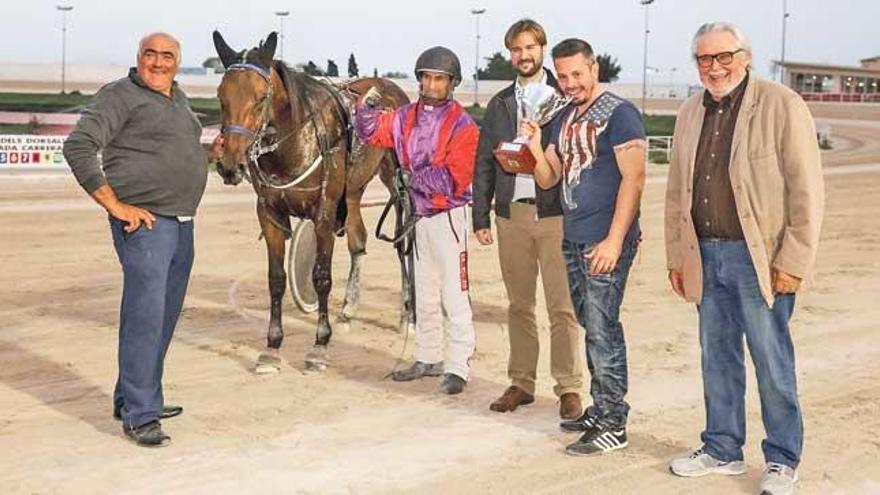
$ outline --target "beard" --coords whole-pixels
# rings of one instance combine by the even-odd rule
[[[594,88],[593,86],[588,87],[584,86],[578,89],[580,90],[576,95],[572,95],[568,93],[565,94],[570,98],[572,103],[576,105],[581,105],[587,102],[590,98],[593,92]]]
[[[727,82],[722,84],[716,84],[712,85],[704,83],[707,90],[712,96],[714,98],[719,100],[725,97],[735,90],[738,85],[745,79],[747,73],[745,73],[736,79],[731,79]]]
[[[523,59],[514,67],[518,75],[523,78],[528,78],[533,76],[539,72],[541,68],[541,65],[537,64],[534,60],[530,59]],[[531,63],[530,69],[526,70],[523,66],[525,62]]]

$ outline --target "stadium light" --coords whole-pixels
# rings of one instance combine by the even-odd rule
[[[279,29],[280,37],[280,46],[279,59],[283,61],[284,59],[284,19],[291,13],[288,11],[276,11],[275,14],[279,18],[280,26],[280,31]]]
[[[475,17],[476,23],[476,32],[475,55],[474,89],[474,105],[479,106],[478,100],[479,62],[479,47],[480,35],[479,22],[480,16],[486,12],[485,8],[480,9],[471,9],[470,12]]]
[[[646,107],[647,80],[648,66],[648,42],[650,30],[649,29],[649,5],[656,0],[640,0],[640,4],[644,6],[645,17],[644,40],[642,83],[642,114],[647,116]]]
[[[790,15],[787,9],[787,0],[783,0],[782,34],[781,50],[780,65],[780,82],[784,84],[785,68],[786,46],[786,40],[787,20]]]
[[[62,95],[66,93],[66,44],[67,22],[67,13],[73,10],[73,6],[60,4],[56,5],[56,9],[62,13],[62,53],[61,76],[61,93]]]

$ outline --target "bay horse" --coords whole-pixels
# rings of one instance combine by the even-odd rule
[[[257,359],[257,373],[280,370],[279,349],[283,340],[282,307],[286,277],[284,263],[285,243],[291,232],[290,216],[313,221],[316,235],[316,255],[312,278],[318,301],[318,317],[315,341],[305,358],[306,369],[324,370],[329,362],[327,349],[332,333],[328,312],[328,299],[331,288],[331,262],[337,232],[345,231],[351,263],[343,309],[337,321],[346,326],[355,314],[359,303],[360,276],[367,234],[361,214],[361,200],[368,183],[377,175],[393,195],[397,194],[394,180],[400,166],[393,151],[367,146],[355,138],[351,124],[351,99],[363,94],[375,85],[381,92],[383,106],[395,108],[410,101],[397,85],[384,79],[368,78],[350,81],[341,89],[291,69],[282,62],[273,60],[278,37],[274,31],[256,48],[238,51],[231,49],[217,30],[213,35],[216,50],[226,70],[217,91],[221,106],[223,153],[215,167],[226,185],[238,185],[244,177],[250,181],[257,195],[257,215],[268,253],[268,282],[271,302],[266,351]],[[403,257],[398,246],[402,278],[401,331],[407,332],[414,323],[414,307]]]

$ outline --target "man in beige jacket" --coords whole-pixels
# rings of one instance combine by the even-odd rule
[[[671,462],[670,469],[679,476],[694,477],[715,473],[732,475],[745,473],[742,448],[745,440],[745,374],[743,336],[747,342],[757,375],[766,439],[761,443],[766,463],[760,493],[775,495],[792,493],[803,445],[803,426],[797,394],[794,353],[789,328],[796,293],[813,272],[824,206],[821,164],[813,120],[803,100],[788,88],[750,74],[751,49],[746,37],[735,27],[724,22],[703,25],[694,36],[693,53],[705,91],[686,101],[678,112],[666,199],[665,231],[669,277],[673,290],[684,299],[698,304],[706,418],[701,447]]]

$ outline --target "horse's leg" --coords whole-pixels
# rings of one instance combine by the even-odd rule
[[[329,294],[332,286],[331,273],[332,258],[335,241],[335,215],[337,202],[324,197],[315,220],[316,250],[316,258],[313,273],[313,283],[318,299],[318,318],[315,343],[312,349],[306,354],[305,363],[307,369],[322,371],[326,369],[329,359],[327,347],[333,332],[329,322],[328,311]]]
[[[339,331],[347,332],[350,327],[350,321],[355,315],[359,306],[361,273],[364,256],[366,252],[366,242],[367,232],[362,218],[361,203],[365,188],[347,188],[345,200],[348,210],[345,226],[347,238],[347,245],[351,261],[351,265],[346,290],[345,299],[342,311],[337,321]]]
[[[403,243],[398,243],[395,247],[399,259],[401,282],[401,307],[398,331],[402,333],[415,333],[415,306],[413,298],[412,281],[409,276],[412,272],[413,267],[411,262],[408,262]],[[397,193],[394,182],[397,171],[398,165],[395,155],[389,152],[383,156],[379,172],[380,178],[393,198]],[[403,212],[399,202],[395,202],[396,221],[400,224]]]
[[[286,233],[269,218],[270,212],[263,206],[258,206],[258,217],[266,243],[268,258],[268,279],[270,295],[270,321],[267,336],[267,350],[259,356],[255,371],[260,374],[280,371],[280,360],[279,349],[284,338],[282,323],[282,303],[286,288],[286,275],[284,267],[284,254],[286,242]],[[276,216],[275,221],[290,230],[289,218],[280,219]]]

